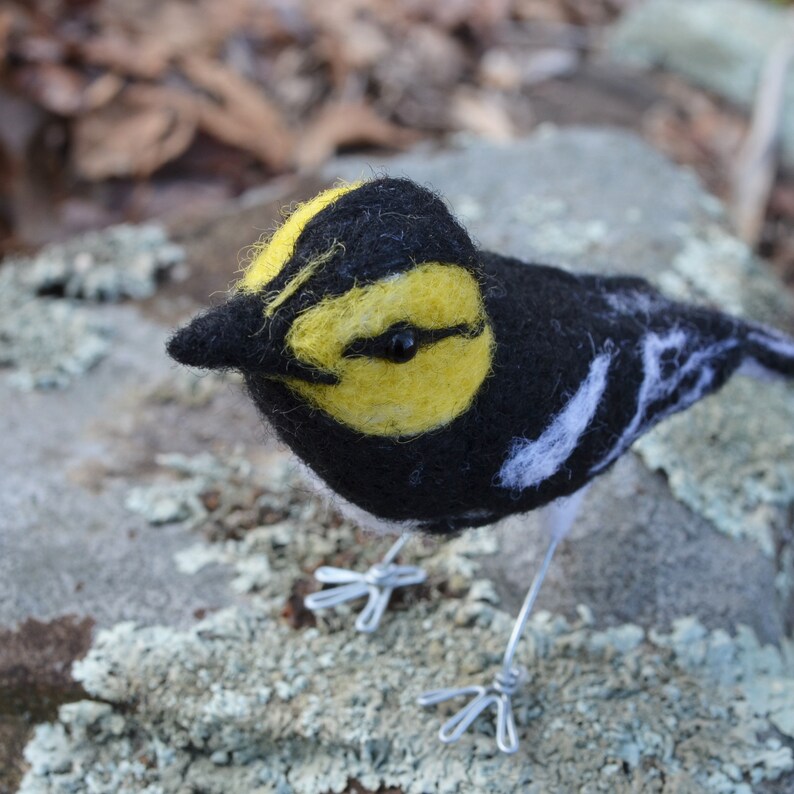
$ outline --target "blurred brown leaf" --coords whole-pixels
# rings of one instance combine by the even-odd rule
[[[508,21],[510,17],[513,0],[445,0],[441,3],[436,0],[403,0],[402,7],[407,11],[421,18],[429,20],[435,25],[448,31],[466,25],[479,32],[487,34],[495,27]]]
[[[131,86],[112,102],[77,119],[74,129],[73,164],[79,175],[85,179],[95,181],[113,177],[133,176],[138,177],[148,176],[161,166],[183,153],[191,143],[196,132],[197,112],[193,99],[173,89],[144,86]]]
[[[268,85],[274,97],[285,110],[297,119],[302,119],[327,93],[327,88],[319,74],[322,66],[316,54],[300,46],[289,46],[278,54],[269,65],[268,78]]]
[[[463,86],[454,93],[450,110],[450,117],[453,125],[460,130],[470,132],[482,137],[499,142],[507,141],[515,137],[516,132],[515,126],[503,103],[496,97],[487,92],[474,90]]]
[[[9,9],[0,9],[0,62],[5,61],[8,53],[8,44],[14,21],[14,17],[13,12]]]
[[[341,90],[351,72],[367,71],[387,56],[392,46],[384,26],[371,14],[365,16],[360,13],[359,3],[341,0],[334,3],[317,4],[309,8],[312,21],[317,31],[314,48],[327,62],[332,86]]]
[[[247,18],[257,4],[251,0],[104,0],[98,5],[97,22],[102,29],[130,39],[137,46],[145,44],[159,50],[165,60],[191,54],[208,54],[217,50],[235,30],[245,29]]]
[[[457,40],[426,24],[417,24],[412,27],[410,37],[403,42],[397,43],[386,57],[374,65],[372,76],[378,83],[377,108],[407,126],[413,126],[428,131],[447,131],[449,127],[448,106],[452,87],[466,80],[468,57],[465,49]]]
[[[782,181],[773,188],[770,198],[770,209],[775,215],[783,217],[789,221],[794,222],[794,184],[790,181]]]
[[[518,59],[515,54],[505,48],[493,47],[486,51],[480,60],[478,76],[484,87],[505,91],[513,91],[519,89],[522,83],[522,70]]]
[[[157,43],[144,41],[140,42],[114,32],[109,32],[90,39],[81,44],[81,52],[87,63],[95,66],[106,67],[122,74],[149,80],[158,78],[165,74],[168,67],[168,56]]]
[[[420,135],[414,131],[399,127],[379,117],[369,105],[357,103],[334,103],[325,106],[313,120],[309,122],[298,146],[296,160],[299,169],[306,171],[317,167],[336,152],[339,148],[356,144],[372,145],[390,148],[402,148],[416,141]]]
[[[122,74],[152,80],[164,77],[175,59],[184,55],[197,54],[212,55],[236,29],[244,26],[252,0],[102,0],[96,18],[97,32],[77,43],[80,52],[88,63],[109,68]]]
[[[91,81],[83,72],[57,63],[41,63],[20,68],[15,74],[14,85],[43,109],[60,116],[74,116],[102,106],[113,99],[124,88],[122,79],[111,73],[103,74]]]
[[[291,161],[293,150],[293,138],[288,129],[281,113],[256,84],[222,64],[197,56],[192,56],[180,60],[181,71],[197,87],[203,90],[204,95],[196,99],[199,126],[207,133],[224,142],[248,151],[274,171],[284,171]]]
[[[524,20],[539,21],[553,23],[564,23],[568,21],[566,12],[561,3],[551,3],[546,0],[515,0],[514,10],[518,18]]]
[[[88,80],[81,72],[58,63],[42,63],[24,67],[17,72],[15,82],[23,91],[43,108],[59,115],[69,116],[75,114],[82,108],[84,91]]]
[[[0,215],[8,216],[12,236],[31,241],[65,234],[69,226],[101,225],[108,216],[141,218],[172,211],[201,185],[210,204],[259,184],[268,174],[315,168],[341,149],[362,145],[401,148],[417,139],[460,131],[500,141],[528,131],[544,118],[562,123],[604,121],[639,127],[663,150],[696,168],[712,190],[725,191],[727,172],[746,122],[696,89],[652,91],[634,74],[618,78],[595,60],[604,29],[632,0],[337,0],[321,3],[310,0],[0,0],[0,105],[15,108],[0,115],[0,138],[8,163],[7,188],[0,192]],[[101,187],[88,183],[116,179]],[[153,173],[169,162],[168,172]]]
[[[82,110],[86,111],[96,109],[108,103],[120,93],[124,87],[124,80],[115,74],[109,72],[99,76],[85,87],[82,104]]]

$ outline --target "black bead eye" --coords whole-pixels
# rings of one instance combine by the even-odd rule
[[[397,331],[387,340],[384,353],[384,357],[395,363],[404,363],[410,360],[416,355],[419,346],[414,331],[410,329],[403,329]]]

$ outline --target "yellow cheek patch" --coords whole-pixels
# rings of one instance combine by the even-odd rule
[[[313,384],[295,379],[288,384],[311,403],[340,422],[364,434],[395,437],[416,435],[447,424],[468,408],[490,369],[493,336],[489,326],[477,338],[448,337],[418,352],[414,359],[402,365],[379,359],[353,358],[343,367],[340,383],[336,385]]]
[[[318,213],[335,202],[342,196],[360,186],[359,182],[325,190],[308,202],[300,204],[288,218],[276,231],[269,240],[256,245],[256,252],[254,257],[237,286],[242,292],[256,292],[276,277],[293,255],[296,242],[310,220]]]
[[[298,360],[334,373],[340,380],[334,385],[312,383],[292,378],[287,383],[307,401],[342,423],[364,434],[396,437],[415,435],[445,425],[465,411],[471,404],[492,366],[493,334],[485,314],[478,282],[465,268],[439,263],[424,263],[400,275],[350,290],[342,295],[325,299],[296,318],[287,336],[287,344]],[[483,329],[475,336],[458,334],[421,346],[414,358],[404,363],[369,357],[346,357],[341,354],[353,340],[375,338],[397,323],[406,323],[422,329],[442,329],[461,326]]]

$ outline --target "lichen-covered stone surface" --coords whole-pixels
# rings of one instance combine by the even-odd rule
[[[165,230],[153,224],[137,227],[124,225],[84,235],[66,243],[48,245],[33,257],[19,257],[5,261],[0,272],[0,366],[14,369],[10,382],[23,390],[64,387],[73,379],[95,366],[107,353],[111,343],[111,325],[96,314],[81,307],[78,300],[112,302],[126,298],[143,299],[154,293],[160,280],[185,258],[180,247],[169,241]]]
[[[217,557],[237,567],[239,589],[255,593],[246,607],[222,610],[187,630],[122,623],[102,632],[86,658],[75,664],[75,677],[96,700],[62,706],[57,724],[40,726],[25,753],[32,767],[20,791],[30,794],[84,790],[111,793],[145,791],[343,792],[354,779],[370,790],[392,785],[407,793],[530,790],[745,792],[794,770],[792,751],[777,735],[794,735],[794,643],[763,647],[746,628],[733,638],[722,630],[709,633],[694,617],[676,621],[670,633],[649,631],[632,624],[597,631],[590,610],[582,607],[574,621],[539,612],[530,623],[520,657],[530,676],[515,706],[523,749],[510,760],[495,752],[492,726],[485,715],[461,745],[444,749],[434,737],[445,710],[423,713],[414,701],[421,691],[450,683],[480,682],[497,667],[512,618],[498,607],[492,583],[481,578],[480,562],[497,551],[493,532],[478,530],[446,544],[416,544],[405,559],[423,564],[431,576],[423,598],[405,611],[390,611],[376,636],[354,634],[349,613],[312,618],[284,612],[285,594],[322,560],[336,558],[363,567],[384,545],[373,541],[364,551],[357,531],[311,501],[293,499],[295,483],[277,466],[269,480],[279,485],[265,499],[286,517],[248,533],[242,540],[216,544]],[[200,554],[195,549],[180,556],[183,565]],[[240,579],[255,566],[259,576]]]
[[[0,272],[0,367],[12,369],[10,383],[20,390],[27,391],[37,388],[56,388],[66,386],[71,380],[95,366],[107,354],[110,344],[108,326],[72,303],[59,300],[37,299],[32,291],[19,279],[19,270],[6,264]]]
[[[753,106],[765,60],[783,38],[790,35],[790,20],[784,4],[752,0],[650,0],[636,5],[618,22],[611,41],[612,55],[632,63],[650,67],[658,66],[677,72],[740,107],[750,110]],[[794,161],[794,81],[789,74],[783,108],[782,131],[784,153],[789,165]]]
[[[441,545],[414,541],[404,556],[429,570],[428,585],[401,594],[374,637],[355,635],[353,608],[314,618],[302,605],[318,564],[366,569],[389,545],[352,527],[319,503],[260,424],[235,378],[197,377],[171,366],[162,349],[169,328],[233,278],[238,252],[278,217],[278,205],[315,193],[314,184],[261,205],[248,200],[223,217],[180,233],[191,274],[136,305],[86,307],[112,334],[106,357],[71,379],[64,390],[21,393],[0,372],[1,430],[10,450],[0,489],[0,625],[72,613],[92,618],[101,632],[73,673],[89,697],[48,713],[27,747],[24,792],[243,792],[418,791],[786,792],[794,787],[792,647],[794,556],[791,552],[794,388],[741,380],[661,427],[594,484],[571,536],[557,554],[519,656],[530,673],[516,708],[522,745],[516,757],[497,755],[488,714],[456,746],[443,747],[434,736],[450,707],[421,712],[413,700],[424,688],[488,681],[496,670],[511,622],[545,545],[534,516],[516,518]],[[364,176],[379,168],[412,177],[443,192],[483,247],[576,268],[645,275],[671,295],[709,303],[794,331],[791,303],[760,262],[732,236],[720,207],[693,179],[632,136],[612,131],[547,129],[511,146],[466,145],[444,153],[421,150],[387,163],[337,162],[327,178]]]
[[[21,283],[37,295],[52,295],[96,301],[116,302],[125,298],[142,299],[153,295],[159,282],[184,260],[184,250],[170,240],[165,229],[156,224],[151,223],[138,226],[125,224],[111,227],[100,232],[90,232],[66,242],[50,244],[32,257],[7,261],[4,266],[17,269]]]

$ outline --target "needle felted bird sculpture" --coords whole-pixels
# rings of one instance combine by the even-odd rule
[[[241,370],[252,398],[280,437],[359,521],[375,528],[446,535],[544,506],[550,537],[548,551],[520,612],[501,669],[492,685],[433,691],[419,699],[426,706],[463,694],[473,700],[441,728],[442,741],[455,741],[484,708],[496,708],[498,747],[512,753],[518,745],[510,701],[522,675],[513,663],[513,653],[555,549],[573,521],[577,501],[590,481],[609,468],[639,436],[663,419],[719,389],[736,370],[794,377],[794,340],[778,332],[709,309],[670,301],[641,279],[572,273],[479,250],[437,195],[406,179],[383,178],[334,188],[301,205],[258,251],[226,303],[201,314],[171,338],[167,350],[178,362],[198,368]],[[393,563],[405,535],[381,562],[363,575],[332,568],[319,569],[318,578],[339,586],[316,594],[310,605],[318,609],[362,594],[371,596],[358,628],[374,629],[394,587],[422,580],[421,570]]]

